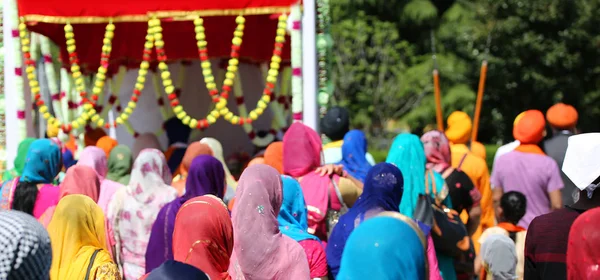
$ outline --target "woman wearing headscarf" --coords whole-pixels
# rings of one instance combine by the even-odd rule
[[[323,176],[315,172],[321,165],[321,157],[322,147],[320,137],[315,131],[301,123],[293,123],[287,131],[283,138],[284,148],[284,161],[283,163],[284,173],[297,179],[300,183],[309,212],[308,224],[310,233],[314,234],[322,240],[326,240],[328,231],[332,230],[335,223],[340,214],[348,207],[352,207],[362,192],[362,186],[358,187],[351,179],[346,178],[342,178],[337,175],[329,176]]]
[[[50,273],[50,280],[75,279],[121,279],[118,269],[107,250],[105,237],[104,218],[102,211],[92,199],[83,195],[68,195],[62,199],[57,206],[53,218],[48,227],[48,231],[52,245],[52,265]]]
[[[464,210],[468,213],[466,226],[470,234],[473,234],[478,227],[481,211],[479,204],[481,195],[475,187],[473,183],[466,173],[459,169],[456,169],[451,166],[451,158],[449,142],[443,132],[437,130],[433,130],[424,134],[421,138],[423,144],[427,162],[426,166],[428,170],[431,170],[442,174],[449,189],[449,193],[452,203],[453,209],[460,213]]]
[[[426,249],[426,240],[418,225],[411,219],[396,212],[383,212],[378,216],[366,221],[354,230],[349,237],[342,257],[340,271],[336,279],[350,280],[355,279],[408,280],[428,280]]]
[[[229,212],[223,202],[218,198],[212,195],[205,195],[200,197],[196,197],[189,200],[180,208],[175,221],[175,225],[173,233],[173,254],[175,260],[189,264],[205,272],[214,280],[226,280],[231,279],[227,271],[229,267],[230,260],[233,250],[233,241],[234,237],[233,228]]]
[[[114,139],[109,136],[103,136],[97,141],[96,146],[102,149],[105,153],[107,158],[109,157],[111,150],[117,146],[118,144],[117,140]]]
[[[31,144],[26,157],[24,170],[20,177],[4,182],[2,186],[0,201],[0,209],[8,210],[10,209],[22,211],[32,215],[38,219],[48,208],[57,204],[59,199],[59,188],[52,184],[62,168],[62,163],[60,147],[55,143],[48,139],[38,139]]]
[[[64,150],[62,154],[63,158],[63,166],[64,172],[68,171],[69,168],[73,166],[77,163],[77,161],[74,157],[72,152],[70,150],[66,149]]]
[[[100,184],[99,179],[95,170],[86,166],[75,166],[68,170],[63,181],[59,187],[60,191],[59,199],[61,199],[67,195],[76,194],[84,195],[90,197],[94,202],[98,201],[100,194]],[[43,215],[39,218],[40,222],[47,228],[56,210],[56,206],[52,206],[45,211]]]
[[[280,142],[275,142],[270,144],[266,149],[264,155],[264,164],[268,165],[276,169],[280,174],[284,174],[283,167],[283,142],[279,141]]]
[[[235,196],[235,191],[237,187],[237,183],[235,179],[232,175],[224,159],[223,149],[221,143],[214,138],[206,137],[200,140],[200,143],[206,144],[211,148],[212,152],[212,156],[219,160],[221,163],[225,173],[225,180],[227,185],[227,190],[225,191],[224,202],[227,203]]]
[[[108,158],[108,172],[106,175],[106,179],[125,185],[129,184],[131,170],[133,162],[131,151],[127,146],[123,145],[119,145],[112,149]]]
[[[342,159],[339,164],[343,165],[345,171],[355,178],[363,182],[364,182],[367,173],[372,166],[366,158],[367,148],[367,140],[365,134],[359,130],[350,130],[344,137],[342,148]]]
[[[140,278],[145,272],[145,254],[152,227],[158,213],[162,207],[176,198],[176,190],[169,185],[172,179],[163,153],[155,149],[146,149],[141,151],[134,164],[130,182],[127,186],[118,190],[109,203],[108,214],[109,221],[112,225],[114,240],[110,242],[115,245],[115,258],[123,273],[125,279],[132,280]]]
[[[49,279],[49,274],[52,261],[52,249],[48,234],[42,225],[38,222],[32,216],[19,211],[7,210],[9,211],[0,211],[0,279],[15,280],[45,280]]]
[[[91,146],[95,146],[97,144],[98,140],[107,135],[103,128],[99,127],[93,128],[86,127],[86,131],[84,134],[84,139],[85,147]]]
[[[142,280],[212,280],[212,278],[209,278],[206,273],[199,269],[191,265],[182,262],[170,260],[164,263],[146,276],[139,279]]]
[[[168,147],[165,152],[165,156],[170,165],[173,164],[171,171],[175,173],[175,170],[179,165],[184,155],[186,149],[188,145],[189,138],[191,133],[191,128],[187,125],[183,124],[181,120],[176,117],[172,117],[166,121],[163,126],[165,130],[168,141]]]
[[[157,267],[165,261],[173,259],[172,240],[175,221],[178,211],[185,202],[194,197],[210,194],[222,198],[224,193],[225,184],[224,179],[224,171],[220,162],[214,157],[207,155],[202,155],[197,157],[192,161],[186,181],[186,187],[185,194],[162,207],[153,225],[145,255],[146,273]]]
[[[132,154],[134,159],[137,159],[138,156],[141,151],[145,149],[155,149],[161,151],[163,151],[160,143],[158,139],[154,133],[143,133],[136,138],[132,149]]]
[[[403,187],[404,183],[401,171],[394,165],[387,163],[379,163],[370,169],[366,177],[363,194],[359,198],[351,209],[345,214],[341,216],[338,223],[331,234],[327,248],[327,262],[334,277],[338,274],[342,256],[347,239],[355,228],[363,221],[384,211],[399,211],[399,207],[403,194]]]
[[[4,181],[8,181],[20,176],[24,169],[26,162],[26,158],[30,145],[37,139],[33,138],[26,138],[20,142],[18,147],[16,156],[13,162],[13,169],[5,170],[3,174],[1,179]]]
[[[517,259],[517,255],[514,242],[508,237],[502,234],[495,234],[488,236],[481,246],[481,258],[486,274],[486,280],[510,280],[517,279],[516,273]]]
[[[108,209],[108,204],[115,192],[119,189],[123,187],[123,185],[105,178],[108,172],[107,161],[105,153],[102,149],[94,146],[89,146],[84,149],[81,153],[78,165],[87,166],[93,168],[96,172],[100,181],[100,196],[97,202],[100,207],[106,213]]]
[[[294,179],[286,175],[282,175],[283,193],[283,200],[278,219],[280,231],[285,235],[291,238],[300,244],[304,250],[308,259],[311,279],[327,279],[328,272],[324,246],[317,237],[308,232],[308,215],[304,198],[300,184]]]
[[[193,160],[198,156],[203,155],[208,155],[212,156],[212,152],[211,148],[207,145],[199,142],[195,142],[190,144],[186,151],[182,161],[177,171],[174,175],[172,186],[177,190],[179,196],[181,196],[185,193],[186,179],[191,165]]]
[[[600,208],[595,208],[584,213],[577,218],[570,229],[567,253],[567,270],[568,280],[591,279],[600,279],[600,270],[597,269],[600,262],[600,254],[598,251],[600,244],[600,238],[598,221],[600,221]]]
[[[234,247],[229,269],[229,272],[233,279],[269,279],[273,280],[286,279],[310,279],[310,273],[306,255],[300,245],[292,239],[280,232],[277,219],[282,203],[282,183],[279,173],[274,169],[266,165],[255,165],[246,169],[240,177],[239,185],[236,191],[236,203],[233,210],[232,217],[234,232],[243,233],[234,235]]]

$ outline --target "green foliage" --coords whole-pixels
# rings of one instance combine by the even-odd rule
[[[512,121],[517,114],[528,109],[538,109],[544,111],[553,104],[561,101],[575,106],[580,111],[580,126],[583,131],[600,131],[600,107],[592,105],[600,102],[600,0],[456,0],[452,1],[430,0],[408,0],[388,1],[366,0],[332,0],[332,35],[334,39],[334,81],[336,88],[332,102],[349,107],[353,113],[353,125],[384,138],[385,124],[391,120],[400,120],[417,133],[426,125],[435,123],[435,108],[431,73],[433,69],[431,32],[434,33],[442,96],[442,106],[446,118],[454,109],[473,113],[482,60],[487,57],[489,64],[481,120],[479,139],[485,142],[508,141],[511,137]],[[489,53],[485,51],[491,38]]]

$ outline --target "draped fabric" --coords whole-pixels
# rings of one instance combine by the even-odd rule
[[[167,166],[166,159],[161,151],[154,149],[146,149],[141,151],[134,163],[130,183],[125,187],[118,190],[109,203],[108,216],[114,232],[115,254],[126,280],[137,279],[145,274],[145,255],[152,226],[160,209],[166,204],[176,198],[176,191],[169,184],[172,178]]]
[[[283,202],[278,216],[279,228],[282,233],[298,242],[305,240],[320,240],[315,236],[308,233],[308,216],[307,209],[302,190],[298,181],[291,177],[282,174],[283,194]]]
[[[409,218],[398,213],[383,212],[381,216],[375,217],[366,221],[351,234],[343,253],[340,272],[336,279],[350,279],[413,280],[427,280],[426,243],[425,237],[419,229],[418,225]]]
[[[37,139],[33,138],[26,138],[20,142],[18,147],[16,156],[13,162],[14,167],[12,169],[4,171],[1,179],[4,181],[8,181],[17,177],[21,176],[26,163],[26,158],[30,145]]]
[[[202,155],[195,158],[191,164],[186,182],[186,189],[185,194],[162,207],[152,227],[152,230],[145,255],[146,262],[146,272],[149,272],[165,261],[173,259],[172,242],[173,234],[177,213],[184,203],[190,199],[195,197],[209,194],[214,195],[222,199],[224,194],[225,183],[224,178],[225,173],[220,162],[214,157],[207,155]]]
[[[98,251],[91,270],[92,276],[96,275],[98,269],[103,266],[108,266],[116,269],[108,252],[106,246],[104,222],[104,215],[102,211],[92,199],[83,195],[70,195],[63,198],[58,204],[53,218],[48,227],[48,232],[51,240],[52,248],[52,266],[50,272],[50,280],[69,279],[84,279],[92,255],[97,249]]]
[[[182,159],[181,163],[177,169],[176,176],[174,176],[173,182],[172,186],[176,188],[180,196],[183,195],[185,189],[186,179],[188,172],[193,160],[198,156],[203,155],[212,155],[212,150],[208,145],[198,142],[194,142],[188,146]]]
[[[573,224],[569,233],[569,239],[566,257],[568,280],[587,279],[599,279],[600,275],[598,268],[600,261],[600,254],[598,250],[600,243],[600,234],[598,222],[600,219],[600,208],[596,208],[585,212],[578,217]]]
[[[426,167],[439,173],[441,173],[449,167],[451,166],[451,155],[449,142],[447,138],[443,132],[437,130],[433,130],[424,134],[421,138],[423,144],[426,157],[427,161]]]
[[[345,214],[341,216],[329,239],[327,250],[327,261],[331,271],[334,276],[339,272],[342,255],[347,241],[350,235],[361,222],[384,211],[399,211],[399,206],[403,197],[404,180],[401,172],[395,165],[388,163],[379,163],[372,168],[367,175],[364,187],[364,191],[352,208]]]
[[[108,207],[108,203],[114,194],[119,188],[123,187],[123,185],[108,179],[106,179],[108,172],[107,157],[106,159],[105,151],[97,147],[89,146],[82,151],[78,165],[87,166],[93,168],[96,172],[99,178],[101,184],[100,191],[100,197],[96,200],[99,206],[106,212]]]
[[[146,276],[139,279],[142,280],[206,280],[213,279],[208,277],[205,273],[196,267],[182,262],[177,261],[169,260],[150,273]]]
[[[283,142],[278,141],[280,142],[275,142],[270,144],[266,149],[264,153],[264,164],[268,165],[276,169],[276,170],[282,174],[284,174],[283,165]]]
[[[119,145],[112,149],[110,154],[108,158],[108,172],[106,175],[106,179],[125,185],[129,183],[130,178],[130,174],[133,162],[132,154],[130,149],[124,145]]]
[[[259,164],[248,167],[241,176],[236,193],[236,202],[233,209],[232,218],[234,232],[243,233],[234,235],[234,249],[230,264],[229,271],[233,279],[269,279],[273,280],[286,279],[310,279],[310,273],[306,255],[301,246],[292,239],[282,234],[279,229],[277,218],[282,202],[282,183],[279,173],[273,168],[266,165]]]
[[[518,260],[514,241],[504,234],[493,234],[488,236],[481,246],[481,258],[487,271],[488,279],[490,278],[496,280],[512,280],[517,278],[516,271],[517,262]]]
[[[339,164],[343,165],[345,171],[355,178],[363,182],[364,182],[367,173],[372,166],[366,158],[367,150],[367,140],[365,134],[359,130],[350,130],[344,137],[342,148],[342,159]]]
[[[219,160],[221,163],[225,172],[225,178],[227,185],[235,190],[237,186],[237,183],[235,179],[232,175],[226,163],[224,158],[223,149],[221,144],[216,138],[205,137],[200,140],[200,143],[206,144],[211,148],[212,152],[212,156]]]
[[[205,195],[200,197],[196,197],[189,200],[182,206],[178,212],[173,233],[173,248],[174,260],[190,264],[207,273],[213,280],[222,280],[231,279],[227,271],[229,266],[231,256],[233,249],[233,240],[234,236],[232,222],[228,211],[224,203],[218,198],[212,195]]]
[[[48,139],[38,139],[32,142],[27,153],[25,166],[20,181],[22,182],[51,184],[54,180],[62,168],[62,154],[59,145]]]

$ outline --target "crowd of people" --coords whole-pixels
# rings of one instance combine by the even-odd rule
[[[20,144],[13,169],[4,171],[0,193],[0,279],[127,279],[272,279],[436,279],[600,279],[598,264],[600,194],[595,190],[600,183],[600,133],[576,134],[577,111],[569,105],[557,104],[546,112],[527,110],[515,118],[513,130],[514,141],[498,149],[490,176],[484,145],[471,141],[472,121],[465,112],[454,112],[448,117],[446,131],[431,130],[420,136],[402,132],[392,140],[385,162],[377,163],[368,152],[365,132],[350,129],[350,114],[345,108],[332,107],[321,120],[320,129],[331,142],[323,145],[320,134],[298,121],[289,126],[281,141],[272,143],[250,160],[239,177],[232,175],[224,159],[224,151],[218,140],[209,137],[189,144],[190,130],[174,118],[165,123],[170,145],[164,150],[154,134],[140,134],[132,149],[105,135],[101,128],[86,132],[86,146],[79,154],[74,142],[61,143],[52,130],[42,139],[26,139]],[[546,138],[546,120],[554,134]]]

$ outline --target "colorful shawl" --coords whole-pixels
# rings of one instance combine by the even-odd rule
[[[338,163],[344,166],[344,170],[354,177],[362,182],[364,182],[367,173],[372,166],[366,158],[367,150],[367,140],[365,134],[359,130],[350,130],[344,137],[342,148],[342,160]]]
[[[424,134],[421,138],[423,145],[427,161],[426,166],[427,169],[435,171],[439,173],[443,173],[447,168],[451,166],[451,155],[449,142],[447,138],[443,132],[437,130],[433,130]]]
[[[320,239],[313,235],[308,233],[308,216],[307,209],[302,190],[298,181],[291,177],[282,174],[283,194],[283,202],[278,216],[279,228],[282,233],[298,242],[304,240],[318,240]]]
[[[310,273],[306,254],[300,245],[292,239],[282,234],[279,229],[277,218],[282,202],[282,183],[279,173],[273,168],[266,165],[258,164],[247,168],[241,176],[236,194],[236,202],[233,210],[232,217],[234,231],[241,234],[234,234],[234,244],[233,255],[230,262],[229,272],[234,279],[268,279],[272,280],[289,279],[310,279]]]
[[[225,185],[224,178],[224,171],[220,162],[214,157],[207,155],[202,155],[197,157],[192,161],[186,182],[186,190],[185,194],[162,207],[153,225],[146,253],[146,272],[150,272],[165,261],[173,259],[172,243],[172,239],[175,221],[178,212],[182,205],[188,200],[195,197],[210,194],[222,198],[224,194],[224,189]]]

